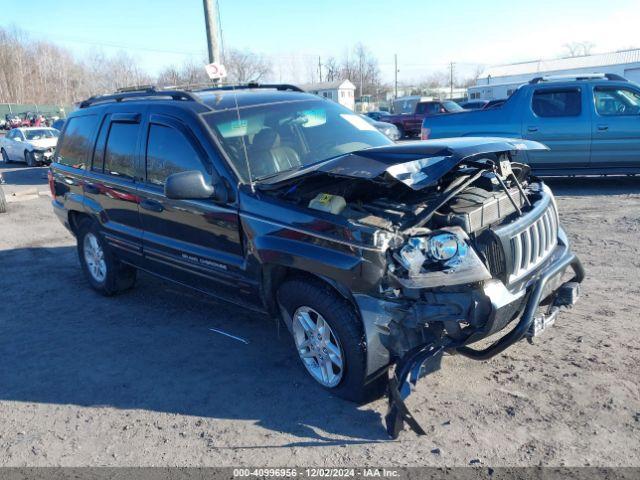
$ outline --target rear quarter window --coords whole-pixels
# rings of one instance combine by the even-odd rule
[[[93,148],[94,135],[98,120],[97,115],[85,115],[69,118],[58,148],[56,161],[61,164],[80,169],[86,169],[90,159]]]

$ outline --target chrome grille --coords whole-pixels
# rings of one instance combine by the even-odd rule
[[[531,271],[548,257],[555,247],[557,243],[558,229],[558,219],[556,210],[553,202],[549,202],[548,206],[540,217],[522,230],[517,232],[510,237],[511,257],[510,274],[509,281],[510,283],[522,277]]]

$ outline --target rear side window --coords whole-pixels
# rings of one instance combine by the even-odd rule
[[[85,115],[83,116],[78,116],[68,119],[65,131],[58,148],[57,157],[57,162],[71,167],[84,169],[88,163],[93,149],[93,138],[97,123],[99,118],[95,115]]]
[[[579,89],[546,89],[535,91],[532,100],[532,109],[535,114],[540,117],[564,117],[579,116],[581,113],[581,94]]]
[[[139,129],[139,123],[127,123],[115,122],[111,124],[106,144],[104,160],[104,173],[128,179],[133,179],[135,171],[135,158]]]
[[[173,128],[155,124],[151,124],[148,138],[146,166],[147,170],[147,182],[158,185],[164,185],[166,178],[175,173],[192,170],[203,170],[203,165],[199,156],[189,142],[180,132]]]

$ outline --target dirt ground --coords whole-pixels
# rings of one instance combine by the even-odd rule
[[[387,406],[383,399],[360,408],[327,394],[310,380],[294,355],[290,338],[275,322],[141,274],[135,291],[113,298],[103,298],[89,289],[79,269],[73,238],[54,217],[47,197],[37,193],[47,189],[45,170],[0,166],[7,180],[6,193],[31,191],[9,204],[9,212],[0,216],[0,466],[80,465],[147,466],[369,466],[458,465],[481,464],[495,466],[551,465],[640,466],[640,251],[640,179],[570,179],[549,181],[558,196],[561,218],[587,271],[583,297],[576,307],[561,314],[556,324],[531,346],[524,341],[486,363],[455,356],[445,357],[442,370],[420,383],[408,404],[428,434],[421,438],[406,430],[397,441],[388,441],[381,421]],[[248,345],[211,331],[214,327],[248,340]]]

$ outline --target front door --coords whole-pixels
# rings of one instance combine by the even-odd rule
[[[146,127],[145,158],[146,170],[140,189],[140,213],[144,231],[143,246],[146,268],[153,272],[219,297],[239,303],[258,303],[256,292],[257,284],[247,281],[244,274],[244,258],[240,235],[239,215],[236,206],[216,203],[212,200],[175,200],[166,198],[163,189],[166,178],[172,174],[196,169],[202,172],[207,182],[212,182],[213,164],[184,119],[158,114],[151,114]]]
[[[594,168],[613,167],[631,167],[640,168],[640,90],[629,86],[596,86],[594,90],[594,106],[593,135],[590,167]]]
[[[583,107],[587,102],[588,91],[580,87],[560,87],[542,86],[531,91],[527,100],[528,105],[523,116],[522,133],[522,138],[540,142],[549,147],[550,151],[535,151],[527,152],[528,163],[536,170],[565,169],[587,167],[590,159],[591,133],[591,114],[589,109]]]

